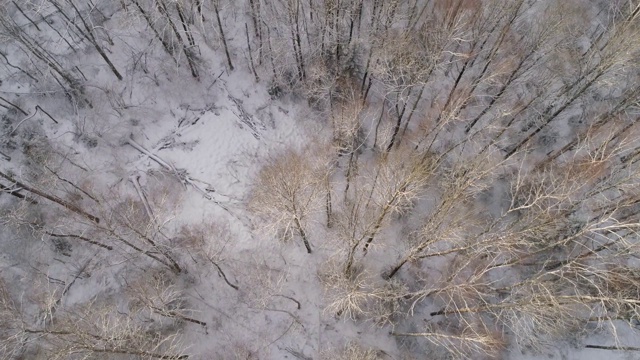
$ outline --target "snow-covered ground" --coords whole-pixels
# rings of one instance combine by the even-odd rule
[[[4,193],[0,198],[2,210],[0,240],[0,276],[14,299],[54,298],[24,302],[26,315],[56,322],[55,309],[74,311],[75,306],[101,301],[111,304],[122,314],[133,310],[129,299],[156,279],[171,279],[162,285],[179,292],[190,320],[180,322],[178,331],[191,359],[333,359],[335,353],[350,343],[375,350],[372,359],[439,359],[442,355],[428,341],[391,336],[396,329],[416,331],[428,322],[428,313],[439,309],[429,301],[417,306],[413,315],[399,315],[401,325],[354,320],[327,310],[328,302],[323,277],[336,250],[337,232],[312,222],[309,237],[314,253],[309,255],[300,240],[282,241],[266,230],[248,207],[262,164],[288,149],[304,149],[333,136],[330,121],[296,92],[272,98],[269,80],[256,81],[241,49],[244,39],[244,12],[231,6],[225,9],[224,23],[236,62],[234,71],[227,68],[222,45],[206,35],[199,43],[200,79],[191,78],[185,63],[178,67],[162,50],[139,17],[136,22],[115,3],[102,9],[111,18],[103,23],[115,43],[108,54],[125,79],[118,82],[98,54],[89,47],[72,52],[54,31],[40,23],[39,40],[59,43],[60,59],[77,67],[77,76],[85,77],[85,94],[69,100],[52,78],[36,83],[9,66],[2,68],[0,95],[16,102],[28,115],[11,110],[2,121],[2,151],[12,160],[0,160],[0,169],[20,181],[45,189],[102,219],[97,225],[42,198],[30,205]],[[511,347],[498,354],[502,358],[516,360],[543,359],[637,359],[637,353],[585,348],[583,344],[632,347],[637,340],[634,333],[617,327],[619,344],[613,344],[609,335],[576,335],[576,343],[559,342],[539,353]],[[152,248],[156,257],[167,250],[183,270],[176,275],[141,251],[137,252],[110,237],[109,227],[120,215],[131,223],[128,234],[140,223],[161,246]],[[403,246],[373,248],[367,258],[369,269],[381,272],[401,255]],[[0,48],[12,63],[29,67],[29,59],[8,40]],[[72,232],[112,247],[108,250],[71,237],[59,242],[53,234]],[[382,236],[389,239],[402,238],[411,225],[397,224],[385,229]],[[409,270],[436,276],[443,264],[434,259],[429,265]],[[367,115],[366,131],[372,134],[377,115]],[[379,131],[390,133],[393,127],[390,121]],[[28,307],[46,303],[48,311]],[[38,354],[26,352],[23,358],[39,358]],[[217,31],[211,21],[203,29]],[[156,316],[143,321],[162,322]],[[30,26],[25,19],[18,20],[22,26]],[[48,224],[45,230],[33,224]]]

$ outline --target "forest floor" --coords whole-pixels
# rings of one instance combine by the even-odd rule
[[[331,136],[327,120],[308,106],[303,98],[291,94],[275,99],[268,94],[268,83],[256,81],[247,66],[239,66],[232,73],[221,66],[224,61],[219,47],[201,50],[214,72],[202,75],[198,82],[176,71],[169,62],[152,59],[149,67],[158,69],[149,75],[129,66],[125,82],[117,83],[95,54],[68,54],[69,58],[81,57],[93,96],[92,108],[76,109],[50,87],[31,88],[18,81],[4,81],[0,86],[0,94],[20,97],[20,104],[32,117],[11,122],[11,137],[19,144],[11,155],[11,161],[2,160],[2,166],[19,178],[30,171],[25,164],[34,160],[21,152],[25,145],[46,142],[48,151],[54,151],[59,174],[76,179],[87,190],[109,191],[125,198],[147,198],[163,230],[176,235],[175,239],[187,238],[189,233],[204,237],[217,265],[198,263],[189,251],[191,244],[180,247],[179,259],[188,264],[175,281],[183,291],[193,317],[207,324],[185,323],[183,331],[188,354],[195,359],[321,359],[350,342],[378,350],[379,359],[431,359],[426,341],[397,339],[389,334],[393,327],[343,318],[327,311],[321,275],[332,252],[331,243],[311,233],[310,238],[314,254],[308,254],[300,241],[281,242],[264,232],[248,210],[247,204],[255,179],[265,160],[289,148],[301,149],[316,139]],[[50,278],[65,282],[61,305],[71,307],[98,297],[113,297],[116,303],[131,279],[153,270],[134,267],[139,256],[112,257],[91,247],[73,245],[69,251],[62,253],[45,241],[25,244],[19,232],[6,230],[0,238],[0,268],[7,283],[14,289],[25,289],[22,283],[34,269]],[[581,345],[561,342],[552,346],[541,355],[518,349],[505,350],[502,358],[515,360],[536,359],[632,359],[635,355],[620,351],[586,349]],[[132,40],[130,28],[115,37],[113,56],[116,63],[127,64],[131,53],[143,48],[143,41]],[[584,341],[594,345],[612,345],[594,335]],[[373,262],[387,250],[377,248],[367,260]],[[116,16],[105,25],[117,30],[120,19]],[[16,51],[10,59],[16,63],[26,62]],[[237,28],[229,36],[242,39],[242,27]],[[102,209],[96,205],[84,209],[98,214]],[[54,122],[35,106],[46,110],[58,123]],[[409,328],[422,318],[414,315]],[[9,196],[1,196],[0,201],[12,201]],[[622,332],[620,339],[623,343],[627,335]]]

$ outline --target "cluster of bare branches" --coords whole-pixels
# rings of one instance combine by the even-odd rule
[[[352,360],[376,360],[380,358],[378,352],[375,350],[366,348],[354,342],[348,342],[343,348],[335,350],[330,351],[326,351],[321,354],[321,359]]]
[[[637,252],[637,145],[633,139],[638,107],[636,91],[623,77],[637,78],[638,68],[630,63],[629,55],[638,53],[636,20],[640,4],[609,8],[613,15],[586,49],[575,49],[577,39],[567,31],[573,22],[551,14],[559,9],[552,3],[546,10],[522,1],[512,1],[506,6],[490,1],[479,11],[477,2],[454,1],[434,4],[433,19],[414,20],[416,24],[442,21],[445,41],[424,33],[441,52],[441,58],[415,58],[421,49],[407,49],[414,33],[394,37],[395,42],[372,42],[374,65],[365,70],[365,80],[371,77],[382,95],[377,103],[362,102],[369,90],[363,84],[362,95],[332,99],[330,115],[337,155],[330,178],[334,194],[345,194],[333,198],[332,227],[326,230],[336,251],[321,277],[327,290],[327,312],[356,320],[372,320],[378,316],[375,303],[398,302],[410,315],[432,306],[439,307],[429,313],[433,320],[423,332],[393,331],[397,337],[420,337],[461,357],[496,353],[510,343],[538,351],[569,332],[578,337],[594,325],[611,328],[614,338],[619,325],[636,323],[637,269],[632,265]],[[368,107],[382,106],[382,113],[396,119],[386,143],[378,148],[378,124],[364,125]],[[432,97],[418,127],[410,127],[411,114],[426,104],[422,97],[437,79],[444,79],[448,90]],[[387,234],[404,219],[413,222],[405,241],[398,242]],[[365,258],[372,244],[380,249],[399,248],[399,257]],[[559,68],[557,57],[578,57],[579,69]],[[525,13],[547,10],[551,16],[539,21],[525,21]],[[566,142],[555,135],[564,126],[576,127]],[[621,52],[617,44],[627,38],[632,52]],[[370,272],[377,272],[396,285],[380,283]],[[516,41],[530,41],[531,49],[517,49]],[[613,94],[607,86],[622,83],[624,90]],[[572,124],[580,107],[582,125]],[[587,17],[586,9],[576,6],[576,14]],[[588,104],[588,96],[598,97],[598,105]],[[629,284],[623,293],[613,284]],[[577,28],[587,34],[594,30],[588,26]]]
[[[290,240],[297,236],[301,238],[308,253],[312,253],[308,226],[314,214],[322,211],[322,198],[325,180],[328,175],[328,162],[322,154],[325,150],[321,148],[310,148],[300,151],[291,149],[267,159],[266,163],[258,175],[249,205],[250,209],[261,219],[261,223],[268,232],[284,240]],[[314,151],[319,152],[315,162],[308,161],[309,154]]]
[[[123,312],[116,307],[115,303],[111,303],[94,300],[88,303],[68,308],[60,306],[55,313],[50,313],[51,317],[42,323],[31,324],[25,322],[21,323],[20,333],[13,336],[20,336],[22,351],[30,352],[43,358],[62,359],[77,356],[134,356],[147,359],[185,359],[190,357],[184,353],[184,346],[181,342],[179,331],[172,331],[168,333],[160,326],[155,329],[148,326],[139,320],[141,314],[135,310]],[[12,318],[20,317],[20,313],[13,313]]]

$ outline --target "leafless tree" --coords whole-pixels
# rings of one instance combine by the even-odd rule
[[[262,219],[264,226],[272,234],[276,234],[283,239],[292,239],[296,234],[300,236],[308,253],[312,253],[307,226],[315,214],[322,209],[322,198],[325,178],[328,170],[327,163],[321,154],[310,159],[308,154],[315,149],[309,148],[302,151],[290,149],[267,160],[259,174],[252,193],[249,205],[253,212]]]
[[[162,334],[161,329],[155,331],[147,328],[135,320],[137,314],[132,312],[123,314],[111,306],[95,301],[88,304],[79,306],[69,309],[62,309],[56,313],[56,321],[50,325],[43,328],[35,326],[26,325],[23,332],[31,338],[37,337],[41,351],[49,359],[64,359],[75,356],[135,356],[146,359],[186,359],[190,356],[184,354],[179,333]]]
[[[73,10],[71,13],[67,13],[66,9],[56,0],[48,0],[68,22],[69,24],[74,26],[83,37],[92,45],[107,64],[109,68],[118,80],[124,80],[122,76],[104,50],[104,49],[97,36],[95,27],[91,24],[91,20],[85,17],[78,6],[71,0],[66,0]],[[81,25],[74,21],[75,17],[79,19]]]
[[[407,291],[401,283],[381,281],[378,277],[364,270],[354,271],[346,277],[339,261],[329,261],[320,274],[325,290],[326,302],[325,313],[344,317],[356,321],[371,321],[380,326],[392,323],[395,317],[400,315],[402,300],[402,296]]]

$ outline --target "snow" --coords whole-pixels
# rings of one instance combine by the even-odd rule
[[[89,191],[99,192],[118,205],[129,199],[147,198],[167,233],[174,234],[168,243],[178,249],[176,255],[188,270],[175,277],[176,286],[183,290],[193,317],[207,323],[206,328],[192,323],[184,323],[184,341],[193,359],[320,359],[322,354],[351,342],[380,350],[382,359],[403,359],[411,353],[430,358],[430,347],[411,339],[399,340],[389,335],[393,325],[349,320],[327,311],[327,299],[322,279],[327,259],[334,255],[338,232],[320,230],[320,224],[313,224],[310,238],[315,254],[309,255],[300,241],[283,242],[268,235],[257,225],[246,206],[257,174],[267,158],[289,148],[301,149],[327,135],[329,126],[321,115],[293,93],[274,100],[268,93],[268,82],[257,82],[241,57],[236,55],[236,71],[227,71],[223,51],[218,46],[200,47],[205,68],[215,70],[194,81],[183,64],[179,69],[157,46],[144,59],[148,73],[131,65],[131,58],[146,51],[151,40],[140,24],[113,8],[114,18],[105,23],[116,44],[110,57],[127,79],[119,83],[92,48],[64,55],[69,63],[77,64],[88,80],[86,88],[91,105],[69,102],[54,83],[26,85],[18,80],[2,82],[0,95],[11,95],[33,116],[36,104],[48,112],[60,123],[56,124],[40,111],[29,119],[18,114],[11,124],[17,140],[37,135],[53,166],[59,166],[59,173]],[[117,256],[82,243],[72,241],[71,255],[56,251],[44,237],[34,242],[31,235],[5,224],[0,243],[0,269],[3,281],[18,293],[27,293],[34,270],[50,280],[38,290],[66,291],[60,298],[63,307],[86,303],[97,297],[112,298],[121,310],[127,307],[122,297],[130,281],[148,272],[149,259],[121,247]],[[542,355],[511,348],[502,354],[505,359],[520,360],[551,358],[566,359],[631,359],[633,354],[617,351],[579,348],[561,341]],[[187,229],[200,231],[222,270],[237,290],[228,285],[214,266],[196,260],[197,245],[178,245]],[[404,251],[403,246],[373,248],[366,261],[373,273],[379,273]],[[35,161],[16,147],[2,166],[20,178],[30,179],[28,162]],[[492,214],[500,214],[505,190],[495,187],[482,196]],[[225,24],[231,44],[243,42],[243,24],[232,27],[238,9],[231,8]],[[37,214],[25,212],[24,216],[42,216],[53,220],[63,232],[72,227],[73,219],[65,219],[53,208]],[[429,313],[438,309],[428,301],[416,307],[416,315],[404,328],[419,328]],[[427,270],[410,266],[405,269],[437,281],[446,259],[434,260]],[[408,237],[411,217],[383,231],[381,238]],[[86,211],[104,216],[104,207],[85,198],[81,201]],[[0,201],[18,216],[24,215],[9,196],[2,196]],[[631,331],[620,333],[621,346],[634,346]],[[582,342],[597,345],[613,345],[593,334]],[[26,59],[17,51],[8,52],[12,63],[26,63]],[[419,206],[428,207],[436,203],[436,194],[428,194]],[[42,38],[61,43],[56,34],[43,28]],[[378,114],[367,114],[367,131],[372,131]],[[556,130],[562,138],[572,130],[563,124]],[[392,132],[392,124],[384,122],[379,134]],[[51,278],[66,282],[64,287],[52,283]]]

